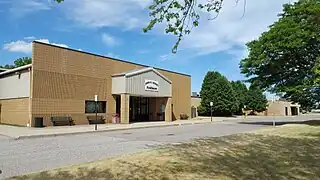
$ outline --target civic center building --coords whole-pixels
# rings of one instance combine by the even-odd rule
[[[44,126],[52,126],[51,118],[56,117],[70,117],[75,125],[82,124],[88,124],[88,116],[94,116],[96,112],[105,119],[105,123],[111,123],[116,114],[120,118],[120,123],[125,123],[151,121],[170,121],[179,119],[181,114],[187,114],[190,118],[191,108],[191,76],[189,75],[152,67],[85,52],[34,41],[32,44],[32,64],[9,70],[0,69],[0,123],[27,126],[34,126],[34,119],[42,117]],[[99,99],[95,103],[95,94]]]

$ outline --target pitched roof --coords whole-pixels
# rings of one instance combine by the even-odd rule
[[[144,68],[132,70],[125,72],[120,73],[112,75],[112,77],[123,76],[129,77],[132,76],[144,73],[151,71],[152,71],[167,81],[167,82],[172,83],[172,81],[168,79],[168,78],[163,75],[158,71],[152,67],[148,67]]]

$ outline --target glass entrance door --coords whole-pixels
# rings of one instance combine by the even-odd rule
[[[138,97],[130,96],[130,121],[137,122],[149,121],[149,98],[145,97]]]

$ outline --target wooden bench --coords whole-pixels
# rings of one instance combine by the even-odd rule
[[[98,117],[94,116],[87,116],[87,118],[89,122],[89,124],[105,124],[105,120],[103,116],[96,116]]]
[[[54,116],[56,117],[51,117],[51,121],[53,124],[53,126],[60,125],[65,125],[67,124],[71,126],[73,125],[73,121],[71,117],[67,116]]]

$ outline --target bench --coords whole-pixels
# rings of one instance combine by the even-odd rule
[[[105,124],[105,120],[103,116],[96,116],[98,117],[94,116],[87,116],[87,118],[89,122],[89,124]]]
[[[51,121],[53,124],[53,126],[60,125],[65,125],[67,124],[71,126],[73,125],[73,121],[71,117],[65,116],[54,116],[56,117],[51,117]]]

